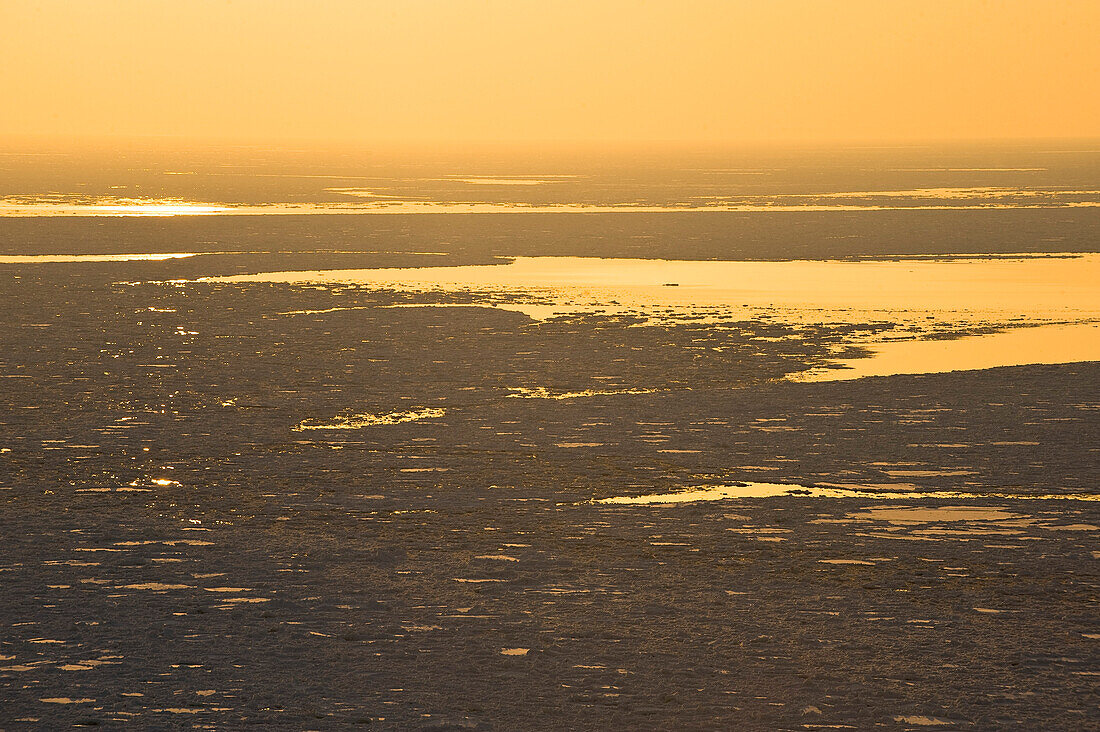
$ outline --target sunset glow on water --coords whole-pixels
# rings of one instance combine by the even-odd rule
[[[1100,4],[1094,0],[888,0],[556,0],[265,1],[261,0],[0,1],[0,730],[73,728],[323,730],[1077,730],[1100,729],[1100,447]]]

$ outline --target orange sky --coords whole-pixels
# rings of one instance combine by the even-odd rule
[[[690,143],[814,142],[1100,136],[1100,0],[219,0],[0,0],[0,135],[152,135],[249,140],[290,139],[319,142],[561,141],[570,142],[669,140]]]

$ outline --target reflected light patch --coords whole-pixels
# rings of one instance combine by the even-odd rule
[[[71,216],[166,217],[188,215],[207,215],[232,212],[234,207],[224,205],[175,199],[131,198],[118,198],[107,196],[91,196],[50,194],[39,196],[0,196],[0,216]]]
[[[473,177],[469,178],[457,178],[449,179],[458,182],[474,185],[524,186],[529,186],[540,185],[553,182],[553,181],[531,178],[510,178]]]
[[[118,254],[72,255],[0,255],[0,264],[68,263],[97,262],[154,261],[161,261],[194,257],[201,253],[185,252],[187,253],[140,253]],[[170,310],[157,310],[151,307],[150,310],[158,312],[174,312]]]
[[[439,408],[427,408],[418,410],[394,412],[379,415],[373,414],[361,414],[335,417],[331,422],[322,422],[314,420],[305,420],[293,428],[294,431],[325,430],[342,430],[359,429],[367,427],[393,425],[443,417],[446,410]]]
[[[725,485],[703,486],[668,493],[650,494],[638,496],[619,496],[589,501],[598,504],[628,505],[680,504],[731,499],[757,499],[781,497],[792,498],[809,498],[903,500],[925,499],[944,500],[1003,498],[1022,500],[1067,500],[1090,501],[1100,500],[1100,495],[1086,494],[1034,494],[998,492],[984,493],[949,491],[884,490],[860,486],[843,486],[835,484],[807,485],[760,482],[739,482]]]
[[[900,341],[874,345],[881,354],[854,368],[835,361],[826,368],[798,375],[796,380],[811,381],[902,373],[929,373],[1042,363],[1067,363],[1100,359],[1096,324],[1100,319],[1100,254],[1029,255],[989,257],[956,255],[865,260],[709,261],[579,257],[517,257],[504,264],[275,272],[203,278],[198,282],[243,283],[351,284],[407,292],[460,293],[474,296],[476,302],[461,304],[514,310],[536,319],[583,313],[636,316],[653,321],[744,320],[770,318],[786,324],[877,323],[893,326],[886,337]],[[564,396],[537,389],[514,389],[510,396],[530,398],[569,398],[595,395],[577,392]],[[947,340],[975,328],[1009,330],[1005,333]],[[940,340],[915,341],[916,337],[930,335]]]
[[[867,346],[872,352],[870,357],[837,361],[832,367],[818,368],[791,375],[789,380],[803,383],[848,380],[870,377],[909,374],[925,374],[986,369],[1016,365],[1073,363],[1100,360],[1100,323],[1092,322],[1072,325],[1051,325],[1011,329],[1000,333],[941,340],[913,340],[885,342]]]
[[[128,216],[167,216],[213,214],[229,210],[225,207],[186,203],[141,203],[105,205],[96,205],[87,207],[90,212],[105,215]]]

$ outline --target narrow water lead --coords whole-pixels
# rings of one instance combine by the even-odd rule
[[[798,498],[901,500],[925,499],[938,500],[998,499],[1029,500],[1064,500],[1093,501],[1100,500],[1100,495],[1084,494],[1031,494],[1011,492],[980,493],[957,491],[923,491],[901,490],[895,491],[829,484],[810,486],[795,484],[760,482],[745,482],[725,485],[705,486],[667,493],[648,494],[639,496],[618,496],[590,501],[597,504],[626,505],[678,504],[731,499],[758,499],[779,497]]]
[[[838,361],[834,365],[792,375],[791,380],[801,382],[822,382],[906,374],[926,374],[1034,364],[1060,364],[1100,360],[1100,323],[1071,324],[1017,328],[998,333],[941,340],[920,340],[884,342],[870,346],[871,357]]]

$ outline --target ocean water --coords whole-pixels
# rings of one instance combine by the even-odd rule
[[[1096,349],[1100,178],[1091,146],[515,155],[355,155],[257,148],[0,155],[0,402],[0,711],[48,728],[127,721],[138,726],[443,728],[511,720],[517,728],[545,728],[547,709],[563,710],[576,728],[676,727],[692,708],[719,726],[733,718],[758,729],[936,723],[1075,729],[1094,715],[1097,625],[1091,574],[1100,524],[1100,369]]]
[[[1100,203],[1100,152],[1087,143],[1053,144],[702,150],[662,148],[594,152],[545,149],[540,151],[446,150],[432,151],[352,151],[269,149],[260,147],[178,148],[130,145],[122,149],[0,150],[0,216],[145,216],[256,214],[538,212],[793,211],[951,210],[1097,207]]]
[[[858,340],[872,355],[836,365],[845,369],[820,368],[792,377],[804,381],[976,369],[1039,363],[1067,363],[1100,360],[1100,259],[1095,255],[1062,254],[1046,256],[961,256],[881,260],[696,261],[653,259],[533,257],[511,259],[508,263],[466,266],[272,272],[205,278],[203,282],[335,285],[471,297],[471,303],[515,311],[537,320],[597,314],[636,318],[642,323],[707,323],[719,328],[747,320],[767,320],[791,326],[811,324],[890,325],[875,338]]]
[[[508,309],[535,319],[603,314],[667,322],[767,321],[792,326],[809,323],[877,324],[874,337],[852,333],[844,342],[876,355],[793,377],[811,380],[1093,360],[1096,340],[1088,326],[1098,318],[1095,247],[1100,233],[1100,152],[1083,145],[1008,146],[621,152],[598,156],[559,152],[540,155],[343,153],[248,148],[56,152],[6,151],[0,158],[0,230],[5,230],[0,265],[160,261],[181,265],[157,271],[161,280],[200,280],[207,283],[334,284],[431,295],[424,305],[459,296],[460,304]],[[1043,325],[1042,331],[1008,336],[1004,329]]]

